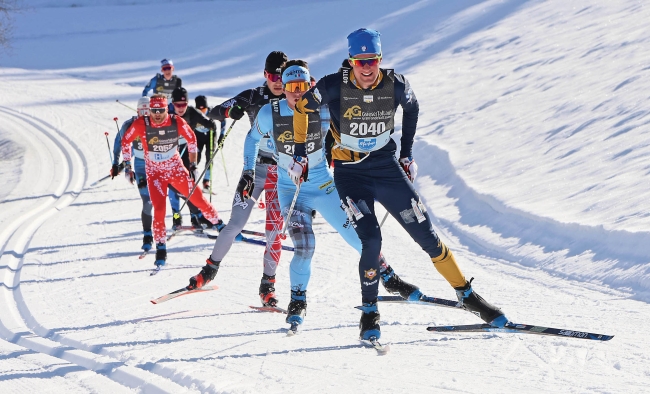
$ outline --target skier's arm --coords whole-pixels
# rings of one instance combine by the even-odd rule
[[[133,117],[123,123],[120,129],[115,138],[113,149],[113,164],[117,165],[119,162],[121,150],[121,143],[123,136],[126,132],[129,127],[133,122]]]
[[[196,137],[193,130],[191,128],[183,118],[179,116],[175,116],[177,123],[179,134],[184,137],[187,142],[187,148],[189,155],[189,159],[190,163],[196,163],[197,159],[197,146]]]
[[[400,158],[412,157],[412,147],[416,130],[419,113],[419,104],[414,93],[405,77],[399,74],[395,74],[395,93],[403,110],[401,146],[400,153]]]
[[[235,103],[244,109],[248,108],[252,103],[252,98],[254,93],[257,89],[249,89],[244,91],[243,91],[234,97],[211,109],[207,115],[211,119],[222,121],[228,118],[228,111]]]
[[[217,131],[217,125],[215,121],[210,119],[200,111],[193,107],[192,108],[191,106],[193,115],[196,119],[196,123],[197,123],[204,127],[213,131]]]
[[[268,134],[272,131],[273,124],[272,123],[272,117],[270,105],[268,104],[261,108],[256,118],[253,126],[249,131],[246,137],[244,145],[244,170],[252,170],[254,171],[259,150],[259,144],[262,137]]]
[[[321,94],[326,91],[323,80],[322,79],[318,81],[317,85],[304,94],[299,102],[296,104],[293,117],[294,135],[295,148],[294,155],[305,157],[307,156],[306,151],[305,144],[307,136],[308,122],[308,114],[317,111],[322,104],[328,104],[327,98]]]
[[[138,136],[140,128],[144,128],[144,122],[143,118],[139,118],[128,126],[127,130],[124,134],[121,141],[122,153],[125,162],[130,161],[132,152],[131,149],[131,144],[136,137]]]
[[[147,96],[149,91],[155,88],[157,76],[154,76],[145,87],[143,91],[142,96]]]
[[[181,78],[177,76],[177,79],[176,88],[178,88],[182,87],[182,82]]]

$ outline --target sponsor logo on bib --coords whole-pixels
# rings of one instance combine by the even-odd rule
[[[376,146],[377,142],[377,138],[371,138],[369,139],[360,139],[358,140],[358,144],[359,148],[365,151],[367,151],[371,149]]]

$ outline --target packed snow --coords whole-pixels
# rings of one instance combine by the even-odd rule
[[[644,393],[650,385],[650,343],[644,335],[650,324],[650,164],[648,92],[650,7],[636,0],[604,1],[515,0],[419,1],[386,0],[278,2],[261,1],[27,0],[27,9],[15,17],[11,50],[0,54],[0,252],[0,392],[105,393],[463,392]],[[263,82],[263,59],[274,49],[308,61],[316,78],[336,71],[347,54],[345,36],[359,27],[381,30],[385,67],[393,67],[410,80],[422,108],[413,154],[420,168],[416,184],[439,233],[480,295],[502,308],[514,322],[616,335],[610,342],[506,333],[430,333],[426,326],[481,323],[467,312],[422,305],[380,304],[383,342],[391,344],[391,352],[383,357],[358,342],[359,288],[356,253],[318,216],[315,227],[317,241],[305,323],[299,335],[287,338],[283,314],[256,312],[263,247],[237,242],[221,265],[213,292],[190,295],[156,305],[148,301],[186,285],[208,258],[214,242],[185,233],[170,241],[167,267],[151,278],[152,256],[139,261],[141,197],[122,176],[90,186],[111,169],[104,135],[107,131],[112,145],[117,125],[134,114],[115,100],[133,107],[145,84],[159,69],[160,59],[171,58],[191,98],[204,93],[212,106]],[[394,218],[383,226],[383,252],[398,274],[430,296],[455,300],[455,293]],[[215,163],[215,195],[211,200],[226,222],[242,163],[242,150],[248,122],[237,123]],[[289,302],[289,252],[283,252],[276,287],[282,308]],[[264,210],[255,209],[246,229],[264,231]]]

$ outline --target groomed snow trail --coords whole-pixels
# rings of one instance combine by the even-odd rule
[[[127,365],[123,362],[96,355],[74,347],[74,341],[67,341],[63,338],[46,338],[48,331],[36,321],[24,300],[20,287],[20,276],[25,253],[34,234],[44,222],[72,203],[81,192],[86,179],[86,166],[83,152],[78,148],[66,136],[44,121],[25,115],[4,107],[0,107],[0,120],[5,124],[16,124],[25,132],[30,133],[32,142],[38,141],[38,173],[49,168],[55,172],[51,183],[43,190],[35,190],[35,192],[45,193],[48,197],[29,208],[24,208],[15,219],[6,226],[0,236],[0,265],[3,280],[0,292],[0,301],[5,311],[0,317],[0,334],[4,340],[31,350],[59,358],[102,375],[127,387],[150,393],[184,392],[188,390],[155,375]],[[32,185],[40,185],[36,181]]]

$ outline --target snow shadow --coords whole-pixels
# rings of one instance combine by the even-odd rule
[[[428,177],[438,185],[449,188],[447,197],[455,199],[455,206],[458,210],[459,217],[458,221],[438,219],[473,252],[493,258],[514,261],[526,266],[533,267],[552,273],[608,285],[621,290],[632,291],[636,297],[648,303],[650,291],[650,233],[607,230],[600,226],[590,226],[573,223],[563,223],[507,206],[493,197],[476,192],[457,174],[447,152],[420,139],[414,146],[414,156],[419,158],[421,183],[423,178]],[[501,237],[497,245],[478,235],[478,231],[484,234],[485,228]],[[523,249],[535,245],[543,251],[542,255],[528,253]],[[506,246],[512,240],[516,240],[516,245]],[[557,252],[564,256],[557,258]]]

